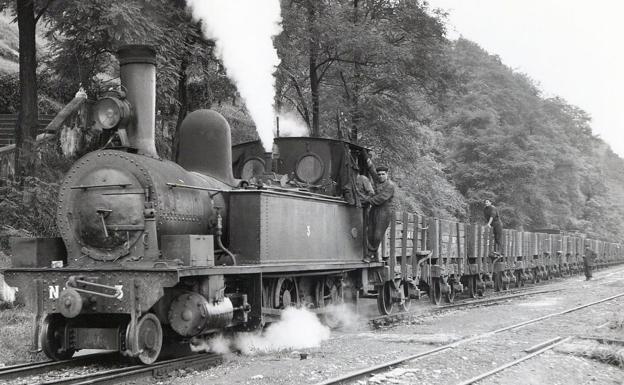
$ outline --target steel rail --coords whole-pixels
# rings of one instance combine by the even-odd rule
[[[468,385],[473,384],[481,380],[490,376],[498,373],[510,367],[529,359],[541,354],[553,348],[558,345],[562,344],[570,340],[573,337],[568,337],[558,341],[549,340],[541,345],[551,342],[546,346],[525,356],[513,361],[481,374],[470,379],[462,382],[457,385]],[[562,337],[558,337],[559,340]]]
[[[550,293],[561,291],[565,289],[555,289],[532,291],[525,291],[520,288],[512,294],[474,300],[464,301],[456,303],[444,305],[426,309],[427,311],[424,313],[414,310],[406,312],[393,313],[388,315],[379,316],[368,319],[368,323],[378,323],[381,321],[386,320],[401,319],[412,316],[417,316],[451,309],[468,307],[500,302],[510,299],[534,295]]]
[[[519,328],[554,317],[576,311],[624,296],[624,292],[603,299],[561,311],[553,313],[540,317],[525,321],[467,338],[463,339],[441,346],[437,348],[396,359],[385,363],[357,371],[351,372],[341,376],[318,383],[315,385],[330,385],[339,383],[350,380],[407,362],[412,361],[450,349],[466,343],[491,336],[502,332]]]
[[[69,360],[57,361],[48,361],[31,363],[27,363],[8,366],[0,367],[0,382],[23,377],[32,376],[48,372],[54,370],[60,370],[78,366],[87,365],[92,363],[112,360],[113,358],[119,355],[116,353],[98,353],[78,357]]]
[[[93,373],[66,378],[51,380],[39,383],[42,385],[60,385],[115,384],[130,381],[135,381],[139,379],[152,377],[159,378],[176,369],[191,367],[197,369],[204,369],[215,365],[221,362],[221,356],[214,354],[195,354],[195,355],[177,358],[163,361],[150,365],[134,365],[129,367],[105,370]]]

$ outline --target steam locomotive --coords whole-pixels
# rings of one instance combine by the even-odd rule
[[[356,303],[361,295],[375,295],[381,314],[391,313],[395,304],[404,311],[423,290],[438,304],[443,296],[449,301],[466,286],[472,295],[483,291],[491,283],[525,282],[550,259],[529,257],[529,232],[525,249],[522,234],[507,235],[506,257],[490,253],[490,235],[481,227],[400,213],[391,225],[381,252],[388,262],[362,262],[366,249],[366,211],[357,203],[356,178],[366,170],[367,149],[349,141],[319,138],[276,138],[272,153],[266,153],[258,141],[232,147],[228,122],[216,112],[202,109],[189,114],[181,125],[178,163],[159,158],[155,146],[155,51],[147,46],[124,46],[118,52],[122,89],[106,94],[94,107],[95,122],[110,138],[108,145],[77,160],[62,182],[59,195],[57,223],[61,238],[13,238],[13,268],[4,271],[6,282],[19,288],[20,295],[36,315],[33,345],[54,360],[69,359],[79,349],[113,349],[149,365],[174,346],[186,345],[194,338],[226,330],[251,330],[276,317],[289,305],[306,306],[332,324],[330,305],[345,302]],[[622,260],[619,245],[605,246],[605,264]],[[542,247],[535,241],[530,255],[541,254]],[[565,256],[579,254],[572,248]],[[563,270],[548,269],[555,275]]]
[[[235,147],[240,165],[233,167],[230,129],[225,119],[215,111],[201,110],[189,114],[181,126],[178,164],[158,157],[155,147],[155,50],[146,46],[125,46],[118,51],[122,90],[107,94],[93,107],[96,124],[110,136],[110,147],[87,154],[73,165],[60,186],[57,222],[62,239],[13,239],[13,268],[5,271],[6,282],[16,287],[37,316],[33,344],[57,361],[71,357],[76,350],[91,348],[117,350],[148,365],[157,359],[165,342],[187,342],[192,338],[225,329],[253,329],[263,324],[267,318],[277,317],[285,306],[304,303],[319,312],[348,293],[351,299],[364,272],[379,280],[389,276],[387,265],[361,262],[365,247],[362,210],[342,199],[343,188],[349,188],[353,162],[363,162],[365,149],[344,141],[308,138],[276,140],[275,156],[245,158],[257,145]],[[277,175],[290,176],[292,180],[275,180]],[[239,175],[257,181],[253,185]]]

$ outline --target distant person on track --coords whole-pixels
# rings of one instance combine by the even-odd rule
[[[376,258],[378,249],[381,242],[393,216],[393,203],[396,185],[389,179],[388,172],[388,167],[380,166],[375,169],[371,174],[375,183],[375,193],[365,200],[371,205],[367,223],[367,235],[368,255],[364,259],[365,262],[370,262]],[[373,168],[372,162],[369,158],[367,161],[369,168]]]
[[[494,236],[494,252],[502,253],[502,233],[503,229],[502,224],[498,210],[491,202],[488,198],[485,202],[484,214],[487,228],[492,228]]]
[[[585,277],[586,275],[586,280],[590,280],[592,277],[592,271],[593,261],[596,257],[597,256],[595,252],[591,249],[589,245],[586,245],[583,257],[584,267]]]

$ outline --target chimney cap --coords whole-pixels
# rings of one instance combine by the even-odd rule
[[[144,45],[125,45],[118,48],[117,55],[121,66],[122,65],[139,63],[156,65],[156,52],[154,46]]]

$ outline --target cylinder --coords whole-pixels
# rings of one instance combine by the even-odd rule
[[[139,154],[157,157],[155,142],[155,117],[156,95],[156,56],[155,51],[152,47],[143,45],[129,45],[121,47],[118,51],[118,57],[120,65],[120,73],[121,83],[125,90],[127,99],[134,108],[135,114],[134,124],[129,125],[127,134],[131,145],[136,148]]]
[[[226,327],[232,322],[233,316],[233,306],[231,300],[226,297],[219,301],[209,301],[200,294],[193,292],[188,292],[178,296],[172,303],[170,307],[168,316],[171,327],[178,334],[185,337],[190,337],[198,335],[203,332]]]

